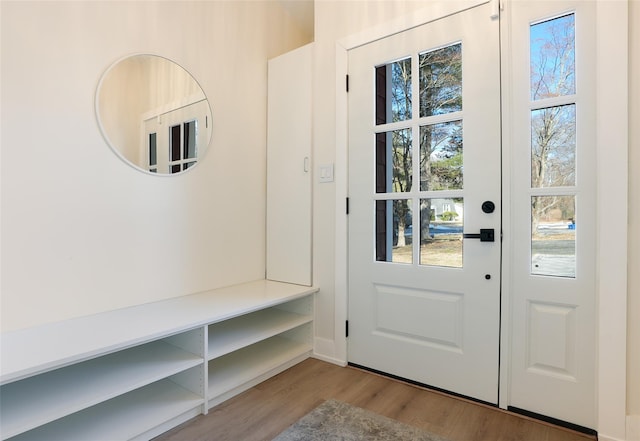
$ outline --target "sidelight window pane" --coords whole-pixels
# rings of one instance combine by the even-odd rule
[[[383,124],[400,121],[408,120],[412,118],[412,114],[411,57],[385,65],[376,68],[376,124]]]
[[[397,192],[407,192],[411,190],[412,182],[412,134],[411,129],[403,129],[389,132],[376,133],[376,193]]]
[[[409,198],[408,200],[376,200],[376,260],[397,263],[413,263],[412,248],[413,231],[412,228],[412,202]]]
[[[463,154],[462,121],[449,122],[420,127],[420,191],[463,189]]]
[[[461,268],[463,264],[463,213],[464,207],[462,198],[441,199],[420,199],[420,265],[454,267]]]
[[[544,109],[532,110],[531,115],[531,187],[535,188],[548,187],[559,187],[575,185],[576,179],[576,104],[572,104],[564,106],[550,107]]]
[[[531,242],[531,273],[537,275],[568,277],[574,278],[576,271],[576,231],[577,225],[575,217],[575,196],[534,196],[531,200],[532,213],[531,218],[532,231]]]
[[[453,45],[423,53],[419,55],[420,113],[420,117],[444,114],[462,110],[462,43]]]
[[[566,105],[535,110],[531,112],[531,183],[532,188],[570,186],[575,185],[576,132],[576,104]]]
[[[530,26],[530,46],[531,96],[532,100],[575,94],[576,90],[575,81],[575,14],[571,14],[538,23]]]

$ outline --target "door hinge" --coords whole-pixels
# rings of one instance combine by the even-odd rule
[[[345,337],[349,338],[349,322],[347,319],[345,322]]]
[[[346,77],[346,81],[345,84],[346,88],[346,92],[349,92],[349,76],[347,73]]]
[[[349,215],[349,197],[347,197],[346,200],[346,214]]]

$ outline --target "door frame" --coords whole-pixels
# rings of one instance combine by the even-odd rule
[[[598,166],[596,179],[598,207],[597,215],[596,298],[596,368],[597,374],[596,397],[596,429],[601,440],[626,440],[627,244],[628,229],[626,221],[618,231],[618,241],[607,240],[605,221],[610,213],[617,213],[623,219],[627,218],[628,200],[628,60],[628,0],[615,1],[596,0],[597,16],[596,31],[598,38],[596,45],[597,97],[596,145]],[[426,8],[337,41],[335,45],[336,67],[335,86],[336,159],[335,166],[335,283],[334,345],[328,358],[345,365],[347,361],[347,340],[344,329],[348,314],[348,220],[345,214],[345,201],[348,195],[348,97],[344,82],[348,71],[348,50],[438,19],[450,14],[490,2],[495,15],[513,0],[464,0],[453,2],[434,2]],[[510,162],[509,127],[504,115],[508,114],[509,71],[507,58],[501,68],[503,74],[503,229],[507,239],[503,244],[500,380],[499,407],[506,408],[508,404],[509,374],[509,352],[511,323],[510,304],[510,242]],[[501,50],[507,53],[509,25],[504,18],[501,23]]]

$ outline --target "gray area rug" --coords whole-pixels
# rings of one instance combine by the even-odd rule
[[[335,440],[350,441],[361,440],[394,441],[404,440],[419,441],[447,441],[446,439],[419,429],[379,415],[369,411],[335,400],[329,400],[320,405],[277,436],[273,441],[318,441]]]

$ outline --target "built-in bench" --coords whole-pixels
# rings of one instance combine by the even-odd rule
[[[243,284],[6,333],[1,335],[0,410],[0,432],[3,440],[22,441],[27,440],[68,441],[149,439],[201,413],[207,413],[209,408],[308,358],[312,354],[314,288],[272,281],[261,280]]]

